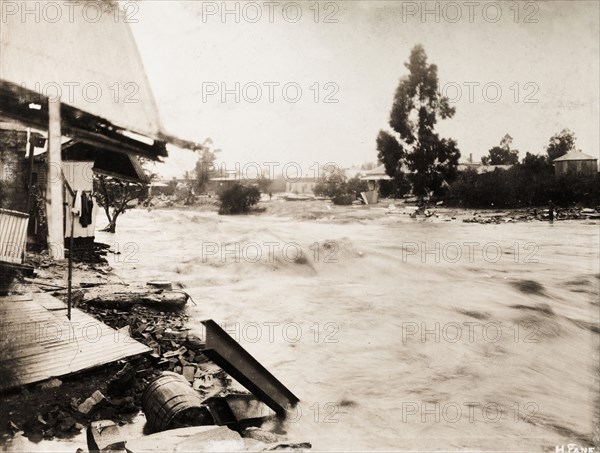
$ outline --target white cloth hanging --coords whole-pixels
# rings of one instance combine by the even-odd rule
[[[75,196],[72,209],[71,211],[73,215],[78,216],[80,215],[82,207],[81,197],[82,191],[78,190],[76,191],[75,192]]]

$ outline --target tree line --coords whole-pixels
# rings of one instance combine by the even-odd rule
[[[455,107],[450,106],[448,98],[440,94],[436,65],[428,63],[423,45],[415,45],[405,65],[409,73],[402,77],[395,92],[388,123],[389,129],[380,131],[376,139],[378,160],[385,166],[386,173],[392,177],[391,181],[381,181],[381,196],[400,197],[411,191],[423,203],[432,198],[447,200],[451,204],[475,207],[510,206],[522,206],[545,204],[551,201],[563,205],[575,203],[600,203],[600,187],[598,175],[585,176],[572,174],[555,176],[552,165],[554,160],[575,149],[575,134],[567,128],[551,137],[546,149],[546,155],[536,155],[528,152],[519,163],[519,151],[513,148],[513,139],[508,133],[502,137],[498,146],[493,146],[481,160],[482,165],[512,165],[510,169],[498,169],[480,174],[474,170],[458,173],[459,160],[461,155],[455,140],[441,137],[435,130],[436,122],[454,117]]]

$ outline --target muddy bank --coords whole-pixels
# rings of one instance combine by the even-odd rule
[[[188,327],[189,316],[185,306],[155,299],[162,291],[140,285],[129,285],[113,273],[111,267],[106,264],[75,263],[74,276],[74,299],[76,307],[90,314],[103,323],[152,348],[152,353],[134,357],[90,370],[21,387],[0,395],[0,403],[3,409],[0,415],[0,435],[3,448],[10,450],[26,450],[55,448],[62,449],[72,445],[85,449],[90,446],[90,428],[93,423],[111,424],[123,440],[130,440],[137,449],[151,445],[142,438],[157,431],[156,423],[147,423],[143,397],[150,384],[165,373],[172,373],[180,377],[201,401],[213,401],[213,406],[227,395],[254,397],[236,383],[219,367],[210,361],[203,353],[205,346],[204,340]],[[231,432],[241,439],[252,439],[238,444],[239,449],[245,450],[247,446],[260,450],[285,445],[293,450],[311,448],[308,443],[292,444],[286,443],[285,428],[272,411],[262,410],[258,417],[244,425],[230,425],[240,433]],[[42,256],[32,257],[40,270],[36,278],[13,286],[13,293],[44,290],[66,302],[66,291],[64,287],[65,263],[51,263]],[[214,425],[219,412],[213,412],[210,419],[202,421],[188,416],[184,419],[178,418],[178,427],[206,424]],[[159,437],[153,440],[165,448],[171,448],[173,440],[171,432],[166,438]],[[273,421],[269,431],[255,429],[269,419]],[[122,298],[116,298],[115,294],[130,294],[131,301],[124,306]],[[164,290],[165,293],[184,293],[184,305],[188,298],[184,291]],[[178,442],[189,441],[188,436],[174,436]],[[194,439],[201,441],[200,433],[196,433]],[[214,441],[212,433],[208,439]]]
[[[308,196],[296,196],[297,200],[289,194],[274,194],[271,200],[264,196],[252,215],[269,215],[310,221],[353,222],[375,221],[388,218],[392,221],[431,222],[457,222],[489,224],[520,222],[549,221],[549,211],[547,206],[512,209],[470,209],[444,206],[443,202],[419,208],[415,202],[402,199],[380,199],[378,204],[366,205],[358,202],[348,206],[337,206],[327,199]],[[199,198],[197,202],[187,205],[165,196],[164,200],[157,199],[142,208],[148,210],[180,210],[194,212],[216,213],[219,203],[217,198]],[[554,221],[575,220],[600,220],[600,207],[588,207],[574,206],[569,208],[554,208]]]

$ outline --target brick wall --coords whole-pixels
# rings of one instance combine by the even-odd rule
[[[21,211],[25,211],[26,204],[28,177],[28,169],[26,152],[27,140],[27,131],[0,128],[0,207],[13,210]]]

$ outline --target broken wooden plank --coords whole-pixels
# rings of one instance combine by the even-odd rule
[[[194,427],[182,428],[164,431],[139,438],[126,441],[126,448],[133,453],[144,453],[172,451],[190,452],[195,451],[212,451],[216,452],[233,451],[245,451],[245,445],[244,441],[238,433],[225,427],[213,426],[200,426]]]
[[[224,330],[214,320],[206,320],[202,322],[206,329],[206,349],[202,352],[278,414],[283,415],[298,403],[299,399],[242,347]]]
[[[112,308],[127,309],[132,307],[136,304],[140,304],[163,309],[178,309],[183,308],[186,304],[188,296],[182,292],[172,291],[148,290],[145,291],[133,290],[124,292],[110,292],[98,291],[89,293],[84,301],[90,305],[106,308]]]

